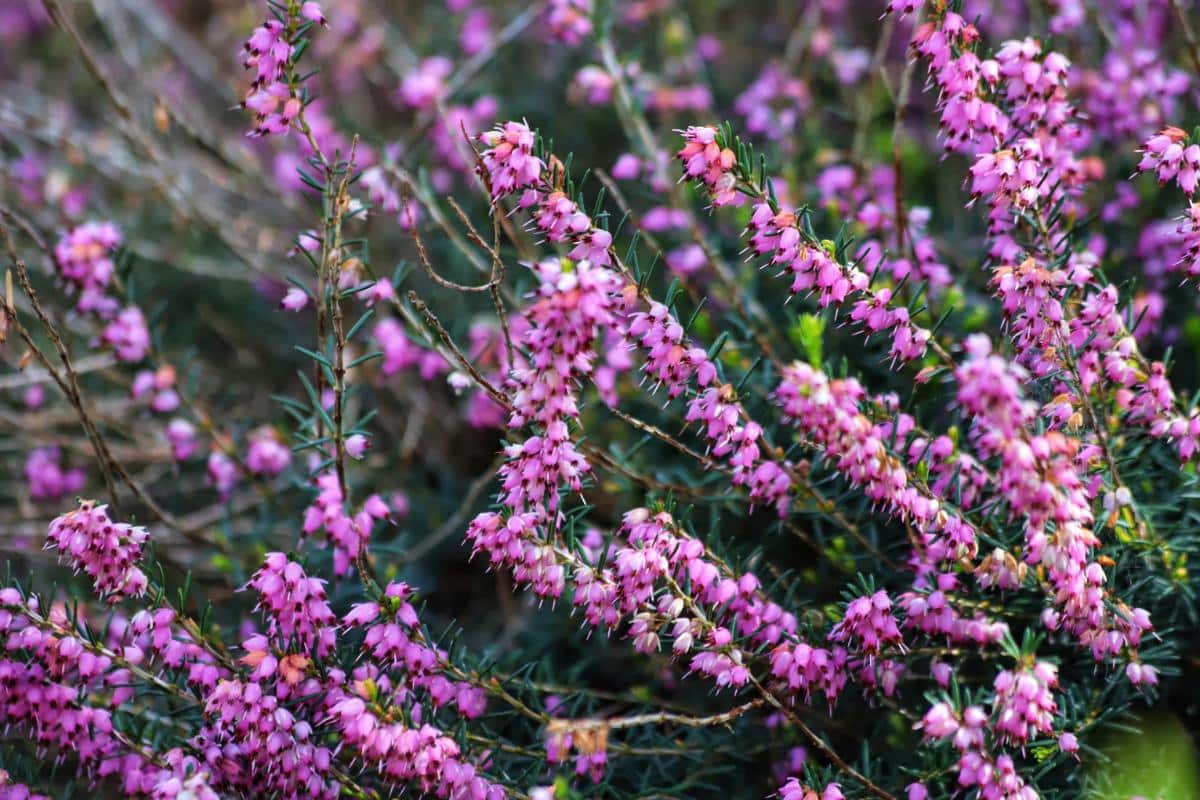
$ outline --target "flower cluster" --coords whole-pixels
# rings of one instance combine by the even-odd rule
[[[802,784],[799,779],[793,777],[788,779],[786,783],[778,789],[778,797],[782,800],[844,800],[844,796],[838,783],[829,783],[820,791]]]
[[[573,601],[590,625],[612,629],[627,619],[636,650],[648,653],[658,652],[663,636],[672,637],[672,651],[678,658],[697,650],[690,663],[692,669],[713,679],[717,686],[742,686],[749,680],[748,655],[733,644],[733,631],[760,644],[774,644],[796,633],[796,619],[760,594],[760,583],[752,574],[734,575],[709,557],[700,541],[682,534],[670,514],[639,508],[625,513],[612,566],[600,568],[586,561],[577,564],[573,577],[576,587]],[[714,615],[698,614],[677,594],[683,586],[699,609]]]
[[[968,522],[957,517],[938,500],[915,484],[900,458],[890,452],[886,443],[890,435],[886,426],[874,424],[858,407],[867,394],[855,379],[832,380],[809,364],[796,362],[785,369],[774,396],[786,420],[815,442],[846,479],[861,488],[874,503],[879,503],[932,539],[925,546],[935,548],[934,560],[972,555],[975,549],[974,531]]]
[[[247,469],[255,475],[271,477],[281,474],[291,464],[291,450],[281,438],[278,432],[272,428],[264,426],[250,433],[247,439],[247,448],[245,462]]]
[[[381,602],[356,604],[342,619],[348,627],[363,627],[367,629],[362,646],[375,662],[404,670],[412,686],[426,689],[437,707],[453,704],[462,716],[475,719],[485,711],[486,698],[482,690],[465,682],[449,680],[436,671],[446,660],[448,654],[427,645],[419,624],[417,613],[411,604],[412,590],[406,584],[393,582],[385,588]]]
[[[523,123],[510,121],[494,129],[479,135],[479,140],[488,148],[480,156],[485,179],[489,185],[493,202],[516,192],[536,186],[540,180],[544,166],[542,160],[534,155],[535,134]],[[524,196],[521,205],[529,205],[536,201],[535,197]]]
[[[84,573],[91,579],[97,595],[114,602],[124,597],[141,595],[147,587],[147,577],[138,566],[142,558],[142,547],[149,537],[145,528],[113,521],[108,513],[107,507],[89,500],[81,502],[78,509],[66,513],[54,519],[49,528],[46,547],[57,549],[60,559],[70,564],[75,571]]]
[[[692,126],[681,132],[686,144],[676,155],[682,163],[687,177],[702,183],[710,194],[714,206],[739,205],[743,197],[738,192],[734,168],[736,156],[732,150],[719,142],[717,129],[706,126]]]
[[[886,592],[878,591],[871,595],[856,598],[847,605],[844,616],[830,632],[829,637],[831,641],[852,645],[870,658],[879,654],[883,648],[901,644],[902,638],[896,621],[891,611],[892,603]]]
[[[69,292],[77,295],[75,306],[78,311],[92,314],[105,324],[100,338],[112,348],[120,361],[137,362],[145,358],[150,346],[150,336],[145,317],[139,307],[131,305],[121,309],[121,303],[110,291],[115,269],[113,255],[124,239],[120,230],[113,222],[88,222],[73,228],[63,235],[54,248],[54,261],[59,276],[65,283]]]
[[[127,362],[137,362],[145,358],[151,347],[150,333],[145,317],[141,309],[135,306],[128,306],[118,312],[107,324],[102,333],[102,338],[105,343],[112,347],[118,359]]]
[[[208,481],[217,491],[222,500],[227,500],[238,482],[241,475],[241,471],[238,464],[233,458],[215,444],[206,462],[206,469]],[[188,444],[185,433],[184,444],[185,450]]]
[[[257,787],[288,798],[304,797],[331,800],[339,795],[338,784],[331,774],[333,752],[318,742],[312,724],[292,711],[279,696],[256,682],[245,683],[234,678],[221,681],[205,700],[204,710],[208,724],[198,737],[209,768],[223,776],[223,781],[230,789],[244,791]],[[287,763],[289,769],[270,769],[271,763]]]
[[[669,399],[674,399],[684,392],[693,381],[698,389],[705,389],[717,380],[716,368],[702,347],[686,346],[683,326],[676,320],[665,305],[653,301],[647,311],[636,313],[631,316],[628,332],[646,352],[643,369],[647,376],[653,379],[655,388],[665,385]]]
[[[1099,660],[1120,655],[1126,648],[1136,651],[1143,634],[1152,629],[1147,612],[1118,605],[1114,611],[1103,587],[1108,580],[1102,565],[1094,560],[1093,550],[1101,544],[1094,531],[1090,497],[1077,465],[1079,442],[1058,432],[1035,434],[1026,429],[1034,419],[1037,407],[1022,395],[1023,370],[993,354],[987,337],[973,336],[966,343],[968,358],[957,371],[958,399],[973,416],[972,436],[979,450],[999,460],[998,488],[1014,516],[1025,523],[1025,561],[1043,568],[1054,590],[1042,620],[1051,630],[1067,630]]]
[[[445,80],[453,71],[453,64],[447,57],[435,56],[422,60],[417,69],[408,73],[401,82],[397,95],[402,104],[410,108],[426,110],[434,107],[445,95]]]
[[[1052,732],[1054,718],[1057,713],[1057,703],[1052,692],[1058,686],[1057,669],[1051,664],[1040,662],[1031,669],[1018,672],[1002,671],[997,675],[994,685],[996,697],[994,705],[995,721],[995,733],[1000,740],[1009,744],[1024,745],[1037,736]]]
[[[584,261],[573,263],[555,259],[533,266],[540,286],[524,316],[529,326],[522,338],[529,362],[512,371],[508,381],[511,392],[508,427],[517,431],[532,423],[540,431],[506,447],[500,474],[502,485],[501,504],[510,512],[507,518],[489,511],[474,518],[466,534],[475,552],[487,550],[491,564],[515,567],[520,582],[532,585],[537,595],[556,599],[563,590],[563,569],[554,563],[552,547],[538,535],[542,525],[557,526],[562,489],[579,492],[590,466],[570,438],[570,427],[578,412],[578,382],[593,372],[598,331],[613,326],[622,301],[623,281],[609,269]]]
[[[67,496],[80,492],[86,484],[86,472],[80,467],[64,468],[62,462],[62,452],[57,446],[32,449],[25,464],[25,475],[29,488],[30,497],[36,501],[58,501]]]
[[[545,24],[548,34],[554,39],[570,45],[578,45],[591,34],[593,28],[592,21],[593,8],[591,0],[550,0],[545,11]]]
[[[365,761],[375,766],[393,782],[415,785],[424,795],[479,798],[483,800],[499,800],[505,796],[503,788],[485,779],[474,766],[465,760],[459,746],[454,740],[432,725],[409,727],[398,721],[387,721],[372,711],[360,696],[345,696],[333,704],[330,711],[334,723],[348,745],[353,747]]]
[[[255,115],[255,125],[249,135],[258,136],[286,134],[301,114],[304,104],[296,86],[297,80],[292,73],[300,41],[299,25],[312,23],[325,24],[326,20],[319,4],[310,0],[301,3],[288,2],[287,13],[282,19],[271,19],[256,28],[244,45],[245,58],[242,66],[253,72],[250,87],[241,104]]]
[[[918,725],[928,739],[948,740],[959,753],[957,784],[964,789],[976,789],[978,796],[995,800],[1036,800],[1038,795],[1017,772],[1013,757],[1006,753],[995,755],[988,749],[986,730],[989,715],[979,706],[966,707],[960,715],[947,702],[939,702],[929,710]],[[918,797],[928,792],[922,784],[915,784]]]
[[[735,101],[734,109],[745,118],[746,130],[754,134],[780,139],[798,124],[812,103],[811,92],[803,81],[789,75],[777,65],[769,64]]]
[[[852,306],[851,319],[860,325],[868,336],[874,333],[887,332],[891,339],[890,356],[908,362],[924,355],[931,335],[928,330],[912,322],[907,307],[894,305],[891,290],[871,291],[867,274],[856,267],[838,263],[828,243],[812,241],[799,227],[799,217],[793,212],[775,209],[769,202],[756,203],[747,231],[750,250],[757,256],[770,256],[769,264],[792,276],[790,290],[793,295],[816,293],[820,307],[839,307],[853,294],[863,297]]]
[[[163,414],[172,412],[178,408],[181,402],[180,396],[175,389],[176,374],[174,368],[169,365],[165,365],[154,371],[145,370],[137,373],[132,384],[130,394],[135,399],[149,398],[149,406],[154,412]]]
[[[363,553],[376,521],[390,518],[392,513],[386,501],[378,494],[369,495],[356,515],[347,513],[344,495],[336,472],[329,471],[317,476],[316,483],[319,490],[313,501],[305,510],[303,532],[308,535],[322,530],[334,550],[333,570],[335,575],[343,576]]]
[[[1142,157],[1138,165],[1138,172],[1155,172],[1160,186],[1175,182],[1184,194],[1190,197],[1194,194],[1200,177],[1200,144],[1189,143],[1188,133],[1174,127],[1166,127],[1146,141],[1140,151]]]
[[[889,271],[895,281],[920,278],[927,282],[931,293],[939,292],[953,282],[949,267],[941,261],[936,244],[929,231],[932,214],[929,208],[918,206],[905,210],[897,194],[895,169],[880,165],[863,174],[847,164],[835,164],[824,169],[817,178],[816,186],[823,204],[861,226],[866,236],[856,251],[856,260],[869,272]],[[911,242],[911,254],[890,252],[889,248],[893,240],[902,248],[906,240]]]
[[[775,508],[782,517],[788,508],[791,480],[788,474],[789,465],[764,456],[763,428],[751,419],[738,401],[732,385],[719,383],[717,369],[705,350],[689,343],[680,324],[663,304],[651,301],[648,311],[629,315],[628,334],[646,353],[643,369],[647,376],[655,380],[654,386],[666,386],[669,400],[690,388],[694,393],[687,405],[686,421],[701,428],[713,456],[724,461],[732,475],[732,484],[749,488],[751,502]]]
[[[175,635],[173,614],[164,608],[152,615],[144,611],[131,618],[115,616],[104,635],[77,631],[61,604],[45,610],[36,597],[25,598],[13,587],[0,588],[0,643],[6,656],[0,659],[0,720],[9,731],[18,731],[42,751],[76,759],[81,774],[94,782],[112,778],[127,797],[176,798],[194,797],[214,800],[210,774],[196,758],[176,748],[165,749],[154,762],[142,751],[129,750],[114,725],[114,711],[135,697],[130,684],[137,668],[132,662],[147,665],[160,658],[177,668],[191,664],[195,676],[200,663],[193,643]],[[7,773],[0,769],[0,795],[28,800],[39,797],[20,784],[9,783]]]
[[[86,60],[101,88],[46,105],[58,92],[31,86],[0,115],[3,239],[18,282],[0,287],[1,393],[10,512],[2,542],[27,588],[0,587],[0,800],[92,793],[170,800],[433,797],[452,800],[713,795],[735,774],[781,800],[953,797],[1012,800],[1094,793],[1107,777],[1084,766],[1113,721],[1170,705],[1186,723],[1197,692],[1176,677],[1196,635],[1192,522],[1200,432],[1192,375],[1199,338],[1194,293],[1171,292],[1171,281],[1200,279],[1200,141],[1179,127],[1195,83],[1175,4],[1055,0],[1027,13],[996,0],[878,0],[887,23],[843,0],[755,14],[652,0],[445,1],[443,13],[408,14],[400,28],[365,0],[343,0],[329,20],[312,0],[270,0],[256,29],[228,8],[109,8]],[[41,84],[71,52],[48,39],[85,29],[60,2],[43,21],[0,0],[1,66]],[[45,507],[83,492],[100,477],[111,506],[88,500],[49,523],[45,558],[34,559]],[[224,119],[211,87],[237,84],[251,124]],[[138,81],[160,69],[142,121],[116,79]],[[209,58],[222,30],[249,31],[239,58]],[[509,107],[548,123],[542,130],[498,114]]]
[[[420,378],[425,382],[448,370],[447,362],[435,351],[422,347],[411,339],[400,322],[390,317],[382,320],[373,328],[372,336],[382,352],[381,374],[386,377],[393,375],[416,366]]]
[[[82,311],[109,312],[113,309],[115,301],[106,295],[106,291],[114,275],[113,254],[121,244],[123,237],[118,227],[113,222],[87,222],[68,231],[54,247],[55,264],[61,277],[74,292],[78,292],[76,307]]]
[[[327,654],[333,646],[335,637],[333,628],[336,618],[328,604],[324,580],[308,576],[299,562],[289,561],[285,553],[269,553],[262,566],[247,585],[259,594],[258,608],[265,610],[269,619],[268,636],[283,645],[294,643],[303,651],[314,651],[321,655]]]
[[[1122,35],[1134,46],[1115,48],[1105,55],[1102,63],[1095,69],[1084,68],[1081,82],[1086,94],[1084,108],[1095,127],[1097,135],[1108,141],[1121,142],[1137,138],[1145,129],[1162,126],[1168,119],[1176,118],[1180,100],[1188,92],[1191,82],[1186,71],[1171,67],[1153,49],[1142,46],[1135,36],[1123,30]]]
[[[168,422],[164,429],[164,435],[170,445],[173,458],[178,462],[186,461],[194,455],[198,448],[197,432],[194,425],[183,418],[174,418]]]
[[[1161,186],[1174,181],[1188,199],[1188,204],[1173,231],[1179,246],[1179,255],[1170,267],[1183,273],[1187,278],[1194,279],[1200,276],[1200,205],[1191,201],[1200,177],[1200,148],[1187,133],[1169,125],[1147,140],[1141,150],[1142,158],[1138,165],[1139,172],[1154,171]],[[1184,419],[1167,421],[1162,413],[1151,413],[1150,418],[1160,436],[1169,429],[1171,438],[1181,438],[1181,456],[1183,448],[1187,449],[1186,459],[1196,450],[1196,441]],[[1172,393],[1160,407],[1169,407],[1174,398]]]

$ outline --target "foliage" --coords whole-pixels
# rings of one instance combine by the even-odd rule
[[[1200,71],[1195,11],[1181,0],[1024,3],[931,0],[767,2],[636,0],[196,3],[0,0],[0,227],[7,270],[0,313],[0,537],[10,569],[0,591],[0,797],[516,797],[1003,798],[1190,797],[1195,783],[1197,576],[1200,341],[1200,129],[1191,133]]]

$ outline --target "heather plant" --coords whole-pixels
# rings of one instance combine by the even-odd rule
[[[1184,0],[1129,2],[589,0],[506,2],[0,0],[0,223],[5,277],[0,292],[0,541],[9,568],[0,586],[0,800],[81,796],[153,798],[688,798],[1065,800],[1197,797],[1199,623],[1193,555],[1200,512],[1200,202],[1200,13]]]

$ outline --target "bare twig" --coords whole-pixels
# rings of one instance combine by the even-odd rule
[[[120,499],[116,491],[114,476],[126,484],[138,500],[144,505],[162,522],[192,540],[212,546],[221,546],[209,541],[196,531],[185,530],[168,511],[161,507],[113,455],[105,439],[95,424],[79,386],[77,374],[73,366],[70,354],[56,326],[43,309],[29,278],[24,261],[19,258],[6,226],[0,223],[0,234],[22,287],[30,301],[36,316],[50,339],[62,364],[64,375],[59,375],[47,357],[40,352],[28,332],[21,333],[23,338],[76,410],[82,425],[92,443],[97,460],[106,481],[115,511],[121,513]],[[15,319],[16,309],[7,309]]]

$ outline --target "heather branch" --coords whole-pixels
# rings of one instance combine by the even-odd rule
[[[749,682],[764,701],[788,717],[814,746],[839,770],[859,783],[869,792],[882,800],[897,800],[894,796],[884,790],[840,757],[832,747],[805,723],[798,716],[792,708],[764,686],[751,672],[749,676]],[[696,603],[669,575],[667,581],[677,597],[683,598],[685,604],[702,626],[710,630],[715,626]]]
[[[765,700],[755,699],[718,714],[698,717],[663,711],[626,717],[607,718],[602,721],[611,729],[617,729],[647,725],[671,724],[686,727],[707,727],[727,725],[747,713],[762,706]]]
[[[687,210],[689,231],[693,239],[704,251],[720,283],[729,294],[731,308],[737,309],[741,305],[734,299],[747,298],[750,317],[746,321],[762,353],[777,362],[770,340],[764,334],[773,328],[765,310],[755,297],[746,298],[732,273],[710,246],[691,212],[677,183],[670,180],[661,161],[654,136],[644,115],[632,101],[625,76],[609,37],[601,36],[598,43],[603,64],[614,82],[615,108],[628,137],[638,145],[648,163],[653,165],[658,181],[669,188],[669,198],[673,207]],[[626,270],[614,250],[614,260]]]
[[[474,286],[469,286],[452,281],[439,275],[431,263],[417,226],[411,225],[410,230],[418,255],[418,259],[429,278],[438,285],[451,290],[468,293],[492,293],[503,279],[502,264],[499,255],[481,240],[473,230],[469,230],[468,235],[471,240],[490,252],[493,258],[493,268],[492,275],[486,283]],[[455,203],[451,200],[452,207],[465,222],[465,216]],[[407,191],[409,186],[406,182],[403,198],[406,206],[408,201]]]
[[[17,607],[13,610],[28,619],[38,627],[59,636],[74,638],[86,650],[109,659],[111,663],[128,671],[146,684],[190,705],[203,709],[205,704],[204,699],[176,684],[164,680],[157,675],[128,660],[121,654],[103,645],[89,635],[77,637],[74,632],[60,626],[50,619],[25,605]],[[331,772],[340,783],[357,797],[378,799],[380,795],[372,789],[364,789],[347,773],[339,767],[331,765]],[[196,641],[205,642],[204,638]]]
[[[195,542],[224,549],[220,543],[212,542],[197,532],[182,527],[171,513],[158,504],[113,455],[106,441],[93,421],[81,392],[69,352],[57,328],[44,311],[30,282],[24,262],[18,257],[6,227],[0,224],[0,237],[4,242],[11,261],[17,270],[19,280],[38,318],[56,350],[65,372],[65,379],[56,376],[55,380],[76,410],[81,423],[93,445],[98,463],[105,475],[115,507],[119,512],[120,507],[113,480],[109,473],[121,479],[139,500],[163,523]],[[55,371],[50,362],[40,351],[35,350],[46,369],[54,375]],[[15,318],[15,307],[10,314]],[[27,343],[32,346],[32,340],[27,338]]]

